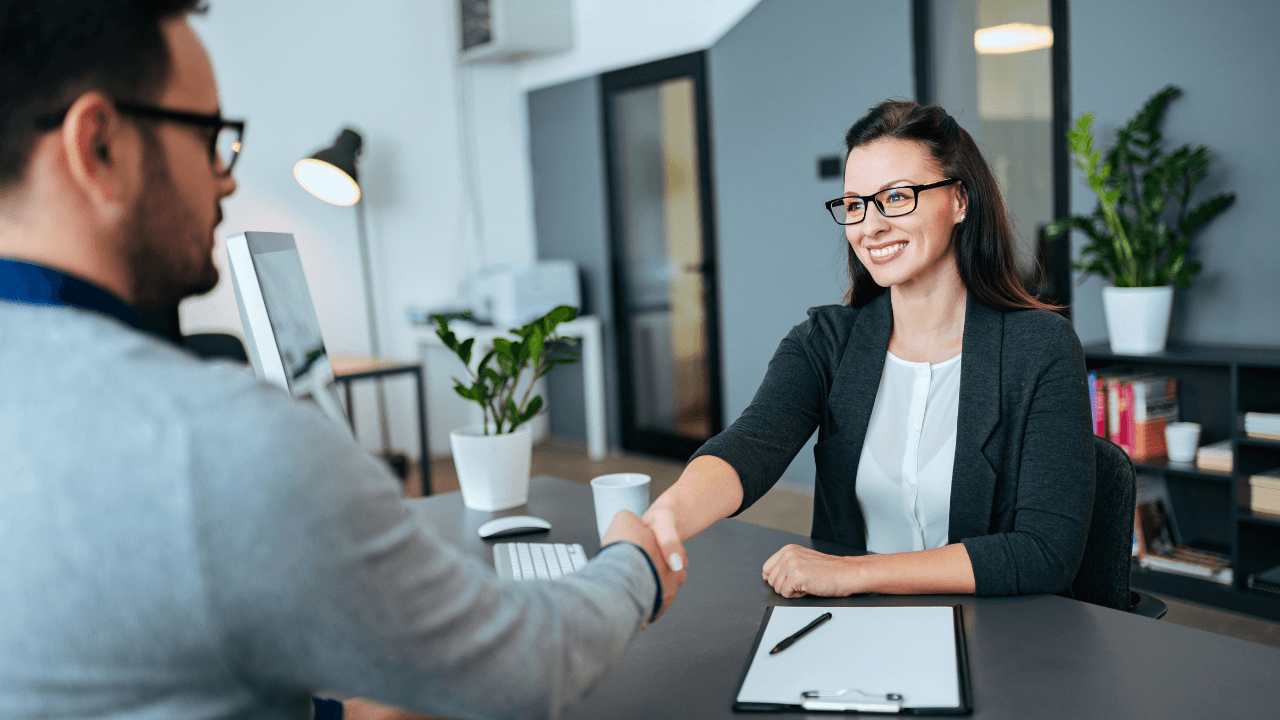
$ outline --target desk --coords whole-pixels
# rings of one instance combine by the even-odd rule
[[[592,460],[604,459],[607,449],[607,423],[605,405],[604,368],[601,321],[595,316],[582,316],[557,326],[556,332],[560,337],[581,339],[581,360],[583,371],[585,421],[588,453]],[[507,330],[496,326],[481,326],[463,321],[453,321],[448,326],[460,341],[470,338],[477,339],[472,362],[477,363],[486,350],[491,349],[494,337],[511,337]],[[427,363],[427,348],[433,346],[444,348],[433,327],[415,326],[414,332],[419,345],[423,364]]]
[[[840,548],[796,535],[729,519],[716,524],[687,543],[691,574],[665,617],[637,637],[621,659],[586,698],[564,712],[565,719],[683,718],[752,720],[761,714],[735,714],[730,710],[762,615],[767,605],[964,605],[976,720],[1043,718],[1275,718],[1280,707],[1280,649],[1166,623],[1050,595],[1009,598],[976,598],[969,596],[861,596],[850,598],[784,600],[759,579],[763,561],[784,544],[795,543],[832,553]],[[465,510],[457,493],[410,501],[416,512],[448,539],[485,564],[492,566],[491,543],[477,537],[478,525],[496,516],[531,513],[553,523],[550,533],[525,538],[536,542],[579,542],[590,556],[599,548],[589,487],[547,477],[532,478],[529,505],[498,513]],[[768,717],[833,719],[831,714],[781,714]]]
[[[381,378],[401,374],[410,374],[414,376],[417,395],[417,406],[420,452],[420,469],[423,495],[431,495],[431,459],[429,454],[425,391],[421,364],[358,356],[335,355],[329,357],[336,382],[343,384],[348,418],[354,433],[355,419],[351,383],[356,380]]]

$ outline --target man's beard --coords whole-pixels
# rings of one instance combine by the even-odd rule
[[[133,278],[133,303],[138,309],[149,310],[174,307],[184,298],[209,292],[217,285],[219,274],[210,252],[192,253],[191,248],[207,246],[213,227],[202,227],[196,215],[177,191],[166,165],[163,148],[156,142],[146,142],[144,165],[145,180],[143,192],[124,225],[126,229],[125,248]],[[220,207],[216,216],[220,222],[222,214]]]

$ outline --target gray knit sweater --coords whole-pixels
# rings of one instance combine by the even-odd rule
[[[71,308],[31,307],[0,302],[0,684],[0,716],[8,718],[309,718],[311,691],[324,688],[444,716],[548,718],[584,693],[620,655],[652,608],[656,585],[643,554],[631,546],[603,553],[583,571],[556,583],[499,583],[492,571],[448,546],[410,514],[387,470],[317,410],[229,366],[207,364],[104,315]]]

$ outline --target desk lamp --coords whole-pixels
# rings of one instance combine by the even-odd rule
[[[357,160],[362,151],[363,141],[361,135],[351,128],[344,128],[331,146],[320,150],[309,157],[299,160],[294,167],[294,176],[304,189],[316,197],[328,203],[340,206],[355,206],[359,242],[362,264],[367,318],[372,356],[377,357],[381,355],[373,292],[362,191],[358,181]],[[376,379],[376,387],[381,436],[385,456],[390,454],[390,442],[384,391],[381,379]]]

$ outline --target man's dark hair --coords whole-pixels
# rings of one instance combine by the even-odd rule
[[[203,9],[202,0],[0,0],[0,194],[23,182],[38,133],[38,119],[62,112],[81,94],[96,89],[114,100],[149,101],[163,87],[171,62],[160,25],[163,20]]]

